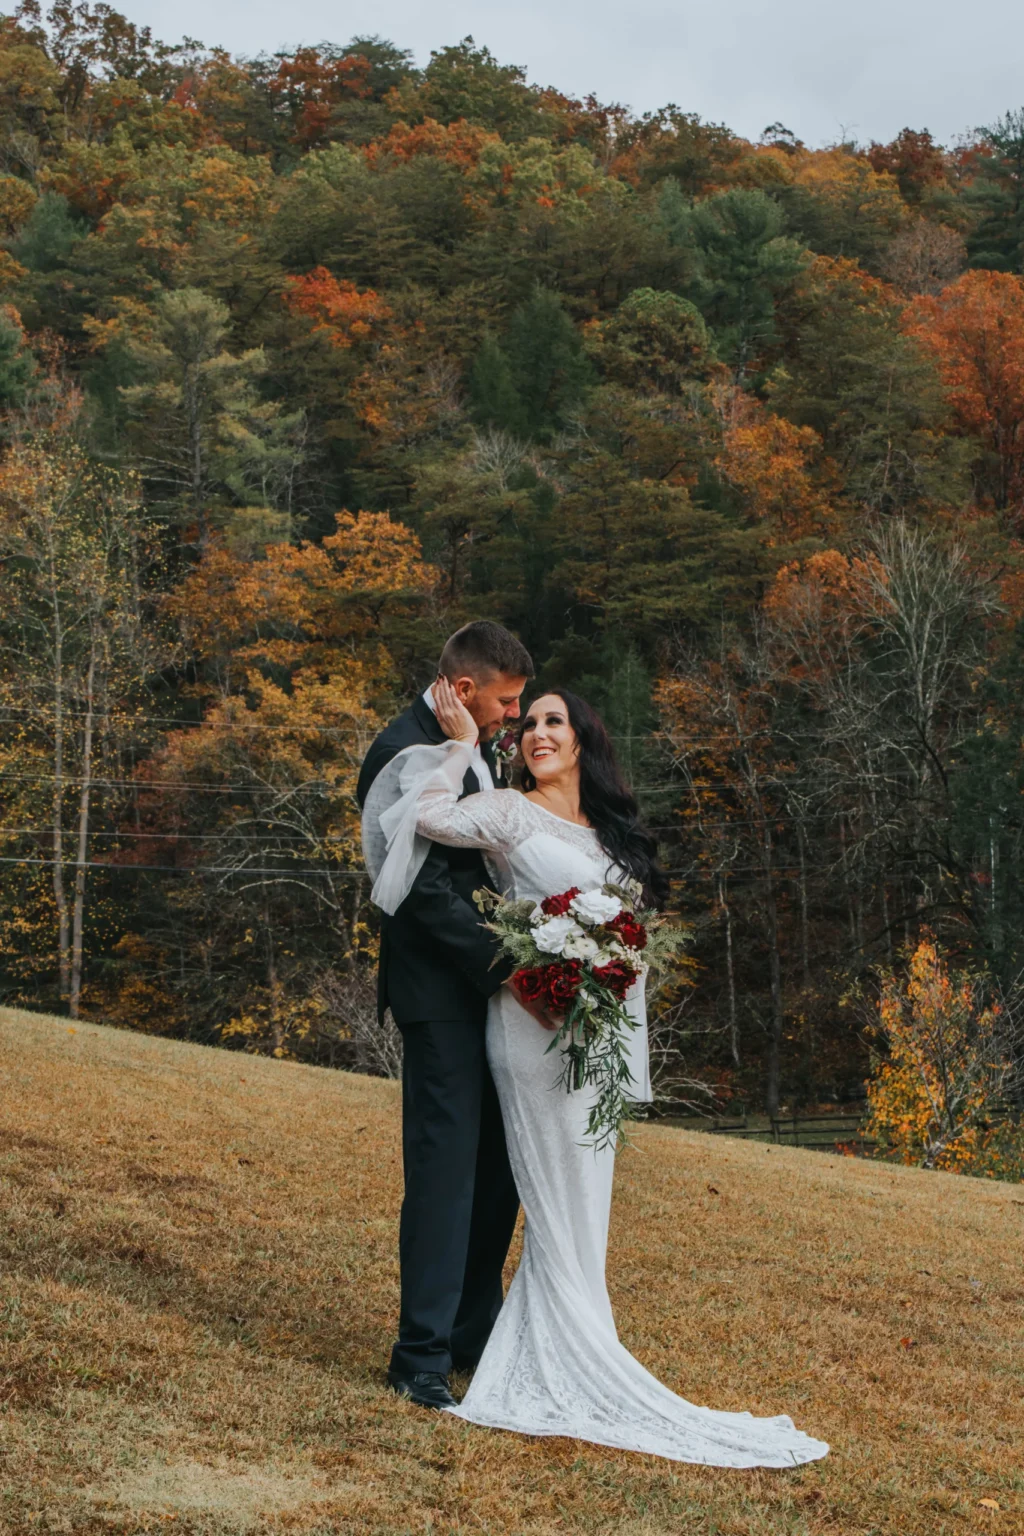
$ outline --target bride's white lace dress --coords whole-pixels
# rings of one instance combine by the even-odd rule
[[[584,1144],[590,1091],[568,1092],[560,1085],[557,1053],[545,1054],[552,1038],[502,986],[489,1005],[486,1049],[504,1118],[509,1156],[526,1218],[522,1260],[458,1415],[472,1423],[530,1434],[564,1436],[687,1462],[726,1467],[788,1467],[824,1457],[829,1447],[797,1430],[788,1416],[764,1418],[692,1405],[658,1382],[618,1341],[604,1277],[615,1153]],[[400,753],[367,811],[374,830],[382,806],[388,857],[367,855],[378,878],[374,897],[392,911],[427,840],[481,849],[501,889],[512,897],[540,899],[573,886],[592,888],[615,876],[593,830],[564,821],[513,791],[456,798],[470,753],[463,743]],[[644,997],[640,982],[627,1004],[638,1023],[632,1044],[636,1097],[649,1098]]]

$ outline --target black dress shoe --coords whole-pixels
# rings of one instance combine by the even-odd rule
[[[389,1387],[400,1396],[406,1398],[422,1407],[439,1410],[457,1407],[456,1402],[450,1391],[446,1376],[439,1372],[423,1372],[407,1375],[389,1370],[387,1378]]]

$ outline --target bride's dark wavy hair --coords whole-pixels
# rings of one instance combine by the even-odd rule
[[[612,861],[643,885],[645,904],[661,909],[667,902],[670,885],[668,876],[658,861],[656,839],[641,819],[636,799],[619,766],[608,731],[597,712],[582,697],[563,689],[550,689],[550,695],[562,699],[579,747],[580,791],[581,808],[598,836],[604,850]],[[536,779],[525,765],[521,772],[521,786],[528,792],[536,788]]]

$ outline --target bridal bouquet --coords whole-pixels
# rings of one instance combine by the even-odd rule
[[[610,883],[584,892],[576,887],[546,898],[538,905],[532,900],[509,900],[488,890],[474,892],[475,901],[488,920],[486,926],[500,938],[502,952],[518,966],[511,979],[524,997],[561,1020],[548,1051],[561,1047],[563,1062],[560,1081],[569,1092],[593,1084],[598,1092],[588,1117],[587,1134],[599,1148],[623,1140],[623,1125],[632,1112],[628,1089],[632,1081],[624,1048],[635,1025],[624,1004],[628,992],[647,967],[667,957],[681,942],[682,934],[656,913],[641,910],[642,889],[636,881],[621,886]]]

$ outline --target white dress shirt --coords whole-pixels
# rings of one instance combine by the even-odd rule
[[[481,792],[494,791],[495,785],[487,761],[483,755],[478,738],[474,747],[470,766]],[[425,690],[422,696],[425,703],[436,716],[436,708],[433,697],[431,684]]]

